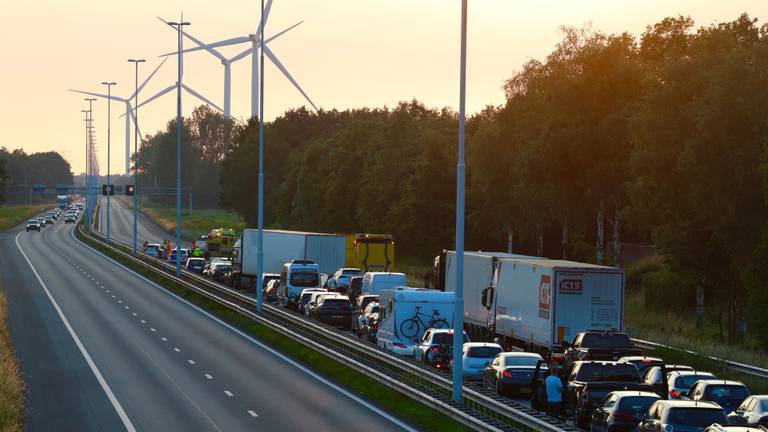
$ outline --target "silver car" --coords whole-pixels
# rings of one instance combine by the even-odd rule
[[[700,380],[716,378],[715,375],[709,372],[699,371],[676,371],[668,374],[667,378],[669,391],[668,395],[669,399],[685,399],[688,397],[688,393],[693,384]]]

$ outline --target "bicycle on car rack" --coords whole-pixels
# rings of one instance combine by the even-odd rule
[[[422,328],[426,330],[427,328],[445,329],[449,328],[449,324],[446,319],[439,317],[439,310],[433,310],[433,314],[431,316],[425,313],[420,312],[421,306],[416,306],[415,314],[401,323],[400,328],[401,335],[407,338],[413,338],[417,336]],[[427,323],[420,317],[429,317],[429,321]]]

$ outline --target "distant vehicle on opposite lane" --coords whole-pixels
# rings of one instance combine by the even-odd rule
[[[27,221],[26,227],[26,231],[28,232],[32,230],[34,230],[39,232],[41,230],[41,226],[38,220],[36,219],[32,219]]]

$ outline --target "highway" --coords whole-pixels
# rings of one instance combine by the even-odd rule
[[[72,234],[74,226],[60,222],[39,232],[24,232],[22,228],[0,233],[0,280],[8,296],[10,329],[27,389],[26,430],[34,431],[192,430],[196,431],[279,430],[412,430],[399,420],[323,380],[298,365],[76,241]]]
[[[119,196],[115,195],[110,198],[110,234],[114,239],[130,245],[132,244],[133,236],[133,210],[128,201],[130,197]],[[138,215],[137,232],[137,247],[140,248],[144,241],[151,243],[162,243],[163,239],[169,240],[175,244],[175,237],[165,231],[139,211]],[[102,197],[101,202],[102,207],[100,212],[99,231],[104,234],[106,233],[106,211],[107,199]]]

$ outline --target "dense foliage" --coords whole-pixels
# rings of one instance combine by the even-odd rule
[[[43,184],[49,187],[53,187],[57,185],[73,185],[73,176],[70,165],[58,152],[47,152],[28,154],[21,148],[10,152],[4,147],[0,149],[0,203],[5,199],[27,201],[27,191],[20,196],[12,196],[6,191],[6,187],[19,186],[27,187],[34,184]]]
[[[587,29],[563,28],[564,38],[545,59],[529,61],[505,83],[506,105],[487,108],[467,121],[467,249],[505,250],[510,246],[515,252],[622,265],[622,246],[627,240],[653,242],[664,260],[638,280],[645,286],[647,304],[673,311],[694,312],[697,301],[720,318],[731,341],[743,338],[747,330],[768,345],[768,335],[761,331],[768,322],[768,294],[763,287],[768,279],[768,125],[763,109],[768,101],[768,28],[745,15],[733,21],[699,28],[687,17],[668,18],[649,27],[638,37],[628,34],[609,35]],[[265,126],[265,222],[268,227],[335,232],[389,232],[397,237],[399,255],[425,260],[444,248],[453,248],[457,115],[449,109],[431,109],[414,100],[389,108],[319,111],[291,110]],[[220,173],[220,205],[238,211],[250,225],[257,223],[258,125],[253,119],[249,124],[234,128],[232,152],[209,159],[190,133],[188,164],[207,163],[206,187],[213,187],[210,173]],[[153,136],[151,148],[163,148],[176,132],[171,126],[166,133]],[[185,185],[193,184],[198,173],[185,173]],[[160,150],[154,160],[166,160]],[[190,121],[187,129],[200,128]]]

